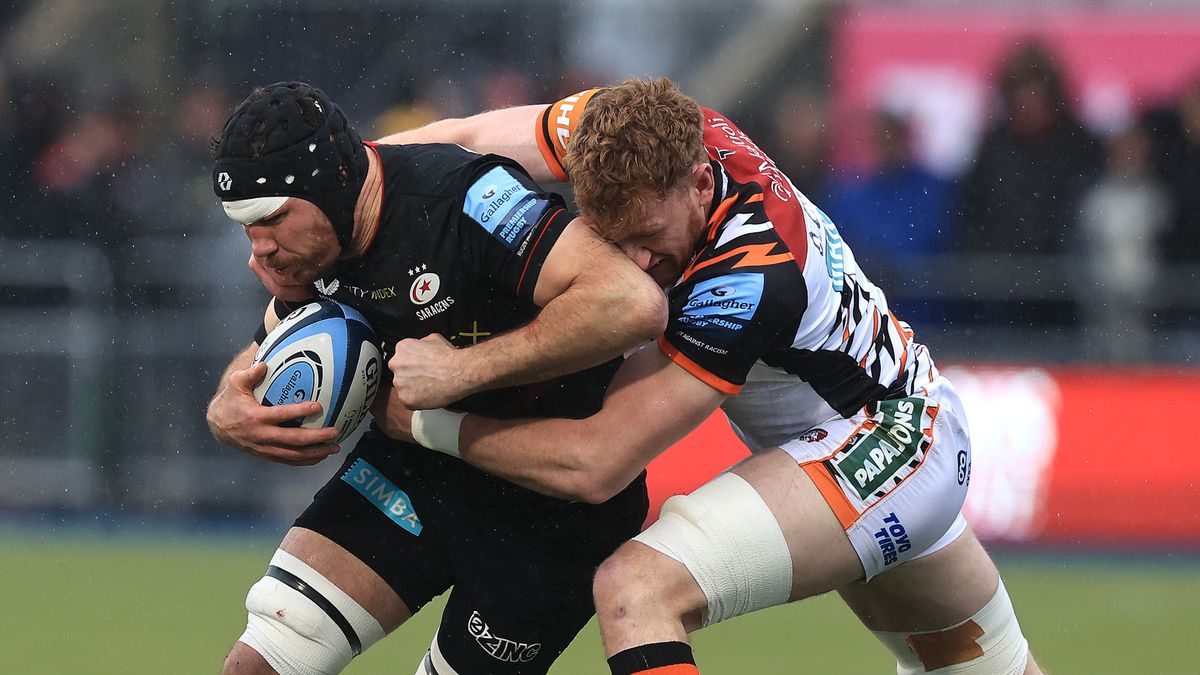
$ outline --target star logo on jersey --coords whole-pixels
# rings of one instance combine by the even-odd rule
[[[436,297],[440,288],[440,277],[435,273],[429,272],[425,272],[416,277],[410,287],[409,298],[416,306],[424,305],[428,303]]]

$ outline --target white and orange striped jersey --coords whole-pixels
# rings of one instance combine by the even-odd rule
[[[752,451],[778,446],[827,420],[850,417],[880,401],[914,394],[937,376],[926,348],[913,340],[912,330],[889,311],[885,294],[866,277],[832,221],[802,194],[755,143],[724,116],[703,107],[705,143],[717,184],[704,239],[699,244],[694,258],[670,293],[670,322],[658,345],[671,360],[728,397],[722,407]],[[580,113],[597,90],[586,91],[549,106],[539,118],[537,133],[541,151],[552,171],[562,180],[569,178],[562,161]]]

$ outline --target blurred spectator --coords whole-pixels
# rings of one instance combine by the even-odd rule
[[[116,248],[134,232],[133,216],[121,209],[114,193],[114,184],[118,175],[128,169],[142,150],[146,135],[141,94],[132,90],[126,90],[89,104],[73,119],[68,121],[57,137],[41,151],[35,162],[33,177],[37,192],[35,234],[39,236],[70,236]]]
[[[482,75],[482,80],[477,87],[480,92],[479,110],[484,111],[501,109],[519,105],[526,105],[535,100],[532,79],[528,73],[511,65],[501,65]]]
[[[465,89],[453,80],[441,79],[431,79],[420,85],[413,100],[396,104],[386,109],[373,120],[370,137],[377,138],[419,127],[440,119],[462,117],[478,112],[465,102]]]
[[[1150,310],[1146,302],[1157,281],[1158,263],[1155,241],[1170,225],[1171,199],[1163,183],[1152,173],[1149,135],[1144,128],[1136,126],[1108,138],[1106,173],[1083,198],[1080,221],[1087,269],[1086,284],[1079,293],[1088,323],[1098,335],[1097,349],[1093,356],[1114,361],[1142,361],[1151,357],[1154,345]]]
[[[919,164],[914,155],[909,121],[897,114],[882,111],[875,115],[871,138],[879,166],[867,176],[849,175],[835,178],[832,182],[826,209],[859,259],[867,261],[871,269],[879,270],[877,282],[886,283],[889,278],[901,283],[918,275],[923,256],[947,253],[952,250],[956,235],[955,224],[950,217],[954,195],[952,185]],[[906,301],[897,295],[895,311],[912,324],[945,321],[944,308],[933,298]]]
[[[963,203],[965,222],[964,248],[971,252],[1049,254],[1063,253],[1075,223],[1080,195],[1094,181],[1104,163],[1100,142],[1078,122],[1069,106],[1060,70],[1051,56],[1038,45],[1031,43],[1019,45],[1001,66],[998,82],[1002,105],[1001,118],[986,135],[965,181]]]
[[[1103,166],[1103,150],[1099,140],[1080,123],[1069,106],[1061,73],[1053,58],[1036,43],[1021,44],[1003,61],[998,78],[1002,116],[985,136],[967,176],[963,192],[963,228],[962,251],[1000,256],[1015,255],[1053,256],[1067,252],[1077,235],[1078,215],[1083,190],[1094,183]],[[1075,299],[1048,296],[1037,300],[1008,300],[980,301],[971,307],[975,322],[1005,325],[1071,325],[1077,321]],[[1043,266],[1049,275],[1061,272],[1061,265],[1047,260],[1015,276],[977,280],[1003,293],[1003,284],[1020,284],[1023,277],[1039,278]]]
[[[211,226],[219,223],[222,229],[227,229],[228,219],[212,198],[210,140],[220,133],[222,125],[236,103],[224,90],[204,82],[194,82],[183,87],[176,99],[179,103],[164,117],[169,124],[138,161],[116,176],[114,198],[122,210],[136,217],[141,228],[136,234],[193,235],[211,232]]]
[[[43,236],[58,225],[37,210],[38,188],[33,175],[38,159],[49,144],[61,134],[66,123],[67,105],[63,89],[50,78],[32,75],[10,77],[4,86],[5,99],[12,114],[0,116],[0,206],[7,216],[1,220],[0,236],[19,237]]]
[[[768,153],[799,190],[820,205],[827,198],[829,188],[830,142],[828,123],[828,101],[824,94],[804,87],[791,91],[782,97],[775,106],[772,122],[772,129],[768,136],[772,139]]]
[[[1183,94],[1175,106],[1150,111],[1145,116],[1144,123],[1150,131],[1153,151],[1153,162],[1156,172],[1166,185],[1174,205],[1174,218],[1161,241],[1164,260],[1171,262],[1183,262],[1200,263],[1200,76]]]

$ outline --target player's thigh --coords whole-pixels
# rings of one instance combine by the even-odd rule
[[[791,558],[791,589],[789,600],[796,600],[827,592],[862,576],[863,572],[860,561],[843,528],[809,475],[800,469],[794,459],[780,449],[773,449],[746,459],[730,470],[752,486],[769,510],[783,535]]]
[[[528,674],[545,673],[592,616],[591,580],[598,560],[573,559],[554,550],[518,540],[496,540],[487,545],[473,546],[474,561],[458,561],[458,581],[449,596],[429,656],[437,673],[461,673]]]
[[[866,583],[851,583],[839,589],[839,593],[868,629],[875,631],[912,632],[939,630],[962,622],[982,608],[996,592],[1000,577],[996,567],[969,527],[950,544],[931,554],[914,559],[875,577]]]
[[[292,527],[282,541],[280,548],[306,564],[331,583],[335,585],[371,614],[380,624],[388,634],[411,617],[412,613],[396,591],[372,568],[341,546],[319,533],[300,527]]]
[[[272,557],[263,577],[250,588],[245,603],[248,614],[246,628],[227,657],[222,672],[228,675],[304,672],[338,672],[352,660],[406,620],[411,613],[394,590],[368,566],[340,545],[311,530],[293,527]]]
[[[1010,599],[995,567],[971,531],[966,528],[948,545],[884,572],[865,584],[850,584],[840,590],[842,597],[876,637],[896,657],[898,673],[978,673],[982,675],[1030,675],[1041,672],[1032,656]]]
[[[810,479],[849,540],[860,561],[863,579],[867,580],[923,555],[927,555],[952,542],[966,524],[959,516],[969,482],[970,446],[960,402],[949,383],[939,377],[913,396],[881,401],[849,417],[831,420],[780,446]]]
[[[281,548],[304,561],[311,560],[335,576],[334,582],[355,600],[382,614],[384,628],[389,632],[453,584],[453,573],[445,555],[446,535],[452,533],[454,517],[446,511],[437,486],[429,484],[427,473],[409,466],[403,448],[373,430],[365,435],[334,476],[318,491],[309,507],[298,517]]]
[[[746,613],[831,590],[863,575],[859,560],[839,523],[812,482],[791,457],[777,448],[751,457],[688,494],[672,497],[664,503],[659,520],[634,540],[656,552],[658,556],[631,545],[625,548],[625,576],[635,579],[640,568],[671,572],[670,560],[683,566],[694,581],[684,583],[667,601],[668,610],[682,617],[690,630],[688,618],[695,609],[703,609],[701,625],[706,626]],[[614,623],[597,588],[602,622]],[[619,593],[621,585],[618,578],[607,585]],[[682,575],[668,574],[673,581]],[[698,607],[691,599],[703,600]]]

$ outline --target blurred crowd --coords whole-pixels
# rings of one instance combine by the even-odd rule
[[[1153,358],[1153,330],[1164,325],[1195,326],[1196,308],[1175,310],[1154,295],[1165,290],[1164,268],[1179,270],[1178,277],[1196,282],[1194,265],[1200,264],[1200,73],[1174,100],[1142,110],[1126,122],[1099,134],[1083,124],[1074,108],[1052,47],[1035,41],[1021,41],[996,66],[992,89],[994,104],[990,122],[964,174],[945,176],[922,164],[914,150],[912,119],[888,109],[873,111],[871,137],[874,164],[869,170],[839,170],[829,161],[831,120],[826,94],[802,88],[778,100],[769,147],[782,168],[836,222],[869,274],[878,269],[893,289],[923,274],[926,265],[1009,264],[1014,288],[1022,274],[1043,275],[1049,266],[1074,279],[1071,294],[1008,298],[943,296],[903,297],[896,312],[918,324],[1031,326],[1088,325],[1094,332],[1092,359],[1134,361]]]
[[[874,165],[867,170],[841,171],[831,164],[830,143],[837,126],[830,120],[828,91],[802,86],[766,102],[774,112],[758,139],[799,187],[831,216],[864,264],[886,286],[974,261],[1037,260],[1079,276],[1073,294],[1011,298],[935,292],[897,294],[897,314],[917,325],[1089,325],[1098,331],[1098,357],[1131,360],[1153,358],[1153,331],[1162,321],[1182,321],[1154,303],[1164,264],[1200,264],[1200,78],[1168,104],[1144,110],[1128,124],[1099,135],[1079,121],[1052,49],[1035,42],[1018,43],[996,68],[993,117],[965,174],[947,177],[922,164],[913,151],[913,121],[893,110],[874,111],[871,137]],[[230,263],[202,266],[219,283],[244,278],[244,256],[232,255],[241,234],[223,216],[210,190],[210,141],[242,95],[200,67],[185,76],[170,95],[151,100],[139,88],[118,84],[79,91],[63,73],[0,72],[0,89],[11,113],[0,118],[1,236],[8,239],[74,239],[101,246],[110,257],[121,288],[133,288],[146,267],[176,263],[148,258],[158,248],[138,242],[185,237],[196,243],[198,256]],[[475,77],[427,78],[393,97],[377,91],[350,103],[365,137],[375,137],[436,119],[564,95],[595,80],[562,66],[550,87],[519,65],[490,62]]]

